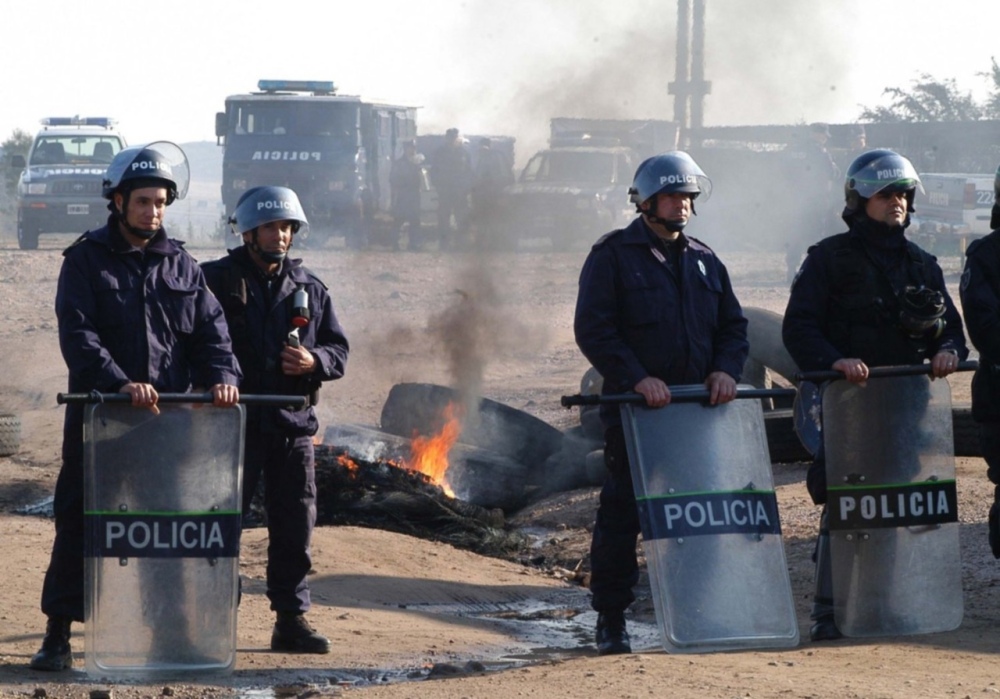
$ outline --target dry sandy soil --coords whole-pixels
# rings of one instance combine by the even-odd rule
[[[0,696],[80,697],[108,688],[118,697],[326,695],[369,697],[673,696],[682,697],[970,697],[1000,692],[995,661],[1000,648],[998,568],[986,545],[985,519],[991,492],[981,459],[958,459],[965,617],[959,630],[935,635],[813,644],[808,641],[808,608],[812,590],[811,549],[819,513],[805,494],[803,465],[774,465],[792,584],[803,642],[792,650],[669,656],[660,649],[648,591],[629,612],[636,654],[599,659],[591,646],[594,618],[585,589],[559,574],[585,560],[597,489],[566,492],[511,516],[511,522],[537,535],[538,546],[517,562],[483,557],[445,545],[371,529],[322,526],[315,534],[312,622],[334,642],[329,656],[284,656],[267,650],[272,617],[263,594],[265,532],[258,528],[245,533],[242,560],[244,595],[239,614],[238,660],[231,677],[197,680],[182,678],[143,685],[90,679],[80,670],[52,675],[29,671],[26,663],[39,644],[45,623],[37,605],[53,533],[51,520],[18,512],[52,493],[58,469],[62,412],[54,396],[65,389],[65,369],[59,353],[52,307],[61,250],[72,238],[43,238],[41,251],[21,252],[10,237],[0,237],[0,410],[18,413],[24,425],[20,453],[0,460],[0,556]],[[399,381],[480,383],[483,395],[524,410],[564,429],[576,423],[576,413],[559,408],[559,396],[577,392],[586,364],[573,343],[571,323],[581,252],[554,253],[544,248],[478,258],[470,253],[303,251],[306,262],[326,280],[353,345],[347,377],[324,391],[322,419],[376,425],[388,390]],[[723,252],[743,304],[782,311],[787,295],[778,253]],[[447,319],[457,306],[468,313],[462,340],[449,335]],[[968,401],[968,375],[952,381],[956,402]],[[942,259],[952,286],[958,281],[959,258]],[[201,260],[220,255],[221,247],[199,246],[191,250]],[[83,667],[82,640],[75,639],[76,667]]]

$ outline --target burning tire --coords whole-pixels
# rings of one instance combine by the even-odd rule
[[[793,381],[794,374],[798,372],[798,367],[784,346],[781,331],[783,318],[781,314],[755,307],[744,307],[743,312],[748,321],[749,358],[778,374],[789,382]]]
[[[460,441],[521,463],[528,467],[526,475],[530,484],[538,485],[544,476],[542,466],[548,458],[562,447],[563,435],[558,429],[525,412],[486,398],[480,400],[475,420],[465,419]],[[380,421],[383,431],[410,438],[414,433],[429,435],[438,433],[445,424],[444,412],[449,404],[461,402],[461,395],[453,389],[440,385],[416,383],[399,383],[392,388],[383,407]]]
[[[12,455],[18,452],[20,446],[21,424],[19,416],[7,413],[0,413],[0,456],[7,456]]]
[[[568,429],[563,435],[563,443],[561,449],[552,455],[546,460],[544,469],[546,477],[542,487],[543,492],[556,492],[585,487],[593,484],[588,472],[587,459],[588,454],[603,447],[603,440],[592,439],[581,426]]]
[[[523,464],[487,450],[455,442],[445,454],[447,469],[443,475],[457,498],[477,506],[511,511],[525,505],[530,494],[525,487],[528,468]],[[404,469],[412,459],[412,440],[371,427],[348,424],[339,424],[328,427],[324,434],[323,445],[347,452],[353,458],[363,462],[383,464],[387,467],[397,466]],[[432,482],[441,483],[441,476],[436,477],[426,474]]]

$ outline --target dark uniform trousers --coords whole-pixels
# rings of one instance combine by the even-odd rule
[[[591,546],[591,578],[592,606],[596,611],[625,610],[634,600],[633,587],[638,583],[639,575],[636,548],[640,525],[631,472],[628,461],[623,428],[619,425],[608,428],[605,435],[605,462],[608,472],[602,489]]]
[[[278,434],[248,429],[245,442],[243,492],[243,511],[247,512],[260,479],[264,478],[268,534],[267,593],[272,610],[294,612],[309,610],[311,597],[305,578],[311,567],[310,540],[316,520],[316,495],[314,448],[311,436],[288,437]]]

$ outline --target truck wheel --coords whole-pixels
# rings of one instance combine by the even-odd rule
[[[21,424],[20,419],[17,415],[6,413],[0,413],[0,456],[7,456],[18,453],[20,445]]]
[[[17,229],[18,243],[21,250],[33,250],[38,249],[39,231],[28,224],[25,224],[19,217]]]

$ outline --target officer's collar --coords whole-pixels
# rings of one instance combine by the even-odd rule
[[[135,251],[140,253],[153,252],[163,255],[171,254],[174,250],[170,244],[164,228],[158,229],[146,246],[140,248],[131,244],[121,232],[117,218],[113,217],[114,221],[108,226],[109,232],[109,240],[112,248],[115,252],[126,253]]]

